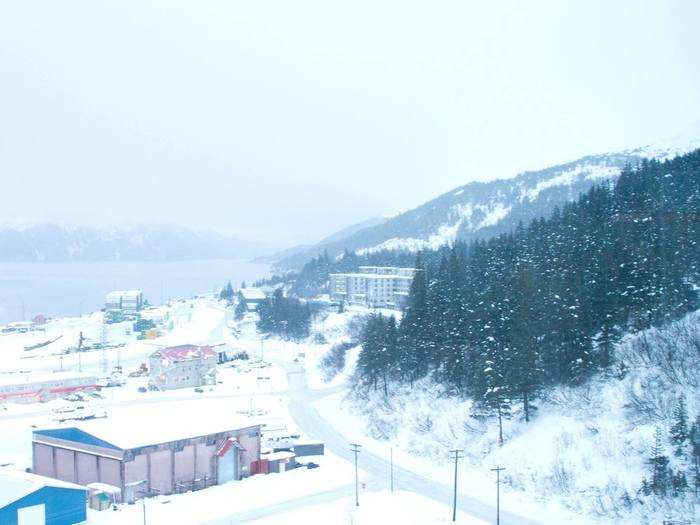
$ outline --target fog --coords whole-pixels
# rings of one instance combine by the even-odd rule
[[[485,3],[352,2],[343,5],[329,2],[168,2],[123,1],[119,2],[3,2],[0,11],[0,223],[54,222],[95,225],[174,223],[283,244],[310,242],[354,222],[407,209],[466,182],[493,179],[594,153],[642,145],[675,134],[700,118],[699,2],[581,2],[575,9],[569,2]]]

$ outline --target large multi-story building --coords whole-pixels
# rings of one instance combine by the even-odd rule
[[[385,267],[371,266],[360,266],[357,273],[348,273],[330,274],[330,296],[332,300],[354,304],[363,304],[370,307],[402,308],[408,296],[413,278],[417,270],[413,268]]]
[[[197,387],[215,383],[216,375],[216,366],[219,359],[218,353],[210,346],[202,346],[188,344],[160,349],[150,355],[149,364],[150,385],[159,390],[167,390],[191,387]]]

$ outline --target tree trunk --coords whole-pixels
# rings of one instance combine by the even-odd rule
[[[502,422],[502,414],[500,405],[499,404],[498,410],[498,414],[499,434],[499,446],[502,446],[503,444]]]
[[[526,423],[530,422],[529,421],[529,396],[527,391],[526,389],[523,393],[523,407],[525,418]]]

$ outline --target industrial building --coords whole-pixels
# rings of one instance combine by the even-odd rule
[[[159,418],[157,409],[151,408],[149,412],[115,421],[113,417],[107,419],[82,422],[75,426],[36,430],[33,434],[33,468],[36,473],[69,482],[83,484],[101,483],[118,488],[126,502],[151,495],[180,493],[240,479],[251,474],[251,464],[260,461],[260,425],[252,423],[247,417],[183,412],[180,418]]]
[[[188,344],[159,349],[149,356],[149,383],[151,387],[160,390],[167,390],[191,387],[197,387],[216,383],[216,366],[219,359],[219,353],[210,346],[201,346]]]
[[[0,469],[0,524],[5,525],[72,525],[86,520],[86,508],[87,488],[75,484],[8,468]]]
[[[77,391],[99,390],[98,381],[95,375],[66,371],[64,372],[55,372],[42,374],[38,373],[29,374],[23,373],[0,374],[0,402],[8,401],[25,403],[34,402],[44,402]]]
[[[371,307],[402,308],[409,294],[414,275],[417,270],[412,268],[365,266],[360,266],[357,273],[346,273],[330,274],[330,283],[329,288],[330,298],[335,301],[351,304],[360,304]]]
[[[141,290],[127,290],[125,291],[114,291],[110,292],[106,295],[105,306],[105,311],[118,310],[126,314],[134,314],[140,311],[143,306],[143,295]]]
[[[261,290],[257,288],[240,288],[237,293],[238,301],[245,305],[247,311],[255,311],[260,303],[266,299],[266,294]]]

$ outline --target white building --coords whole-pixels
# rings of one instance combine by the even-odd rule
[[[260,303],[266,299],[266,295],[261,289],[257,288],[242,288],[238,290],[238,300],[243,303],[248,311],[255,311]]]
[[[143,306],[143,295],[141,290],[128,290],[126,291],[112,291],[106,295],[105,306],[105,310],[120,310],[125,313],[135,313],[141,310]]]
[[[348,273],[330,274],[330,287],[329,292],[332,300],[345,302],[351,304],[363,304],[370,307],[402,308],[408,296],[413,278],[417,269],[411,268],[364,266],[360,266],[358,273]]]
[[[210,346],[200,346],[188,344],[160,349],[149,356],[149,370],[150,384],[159,390],[167,390],[191,387],[198,387],[216,382],[216,367],[218,360],[218,353]]]

